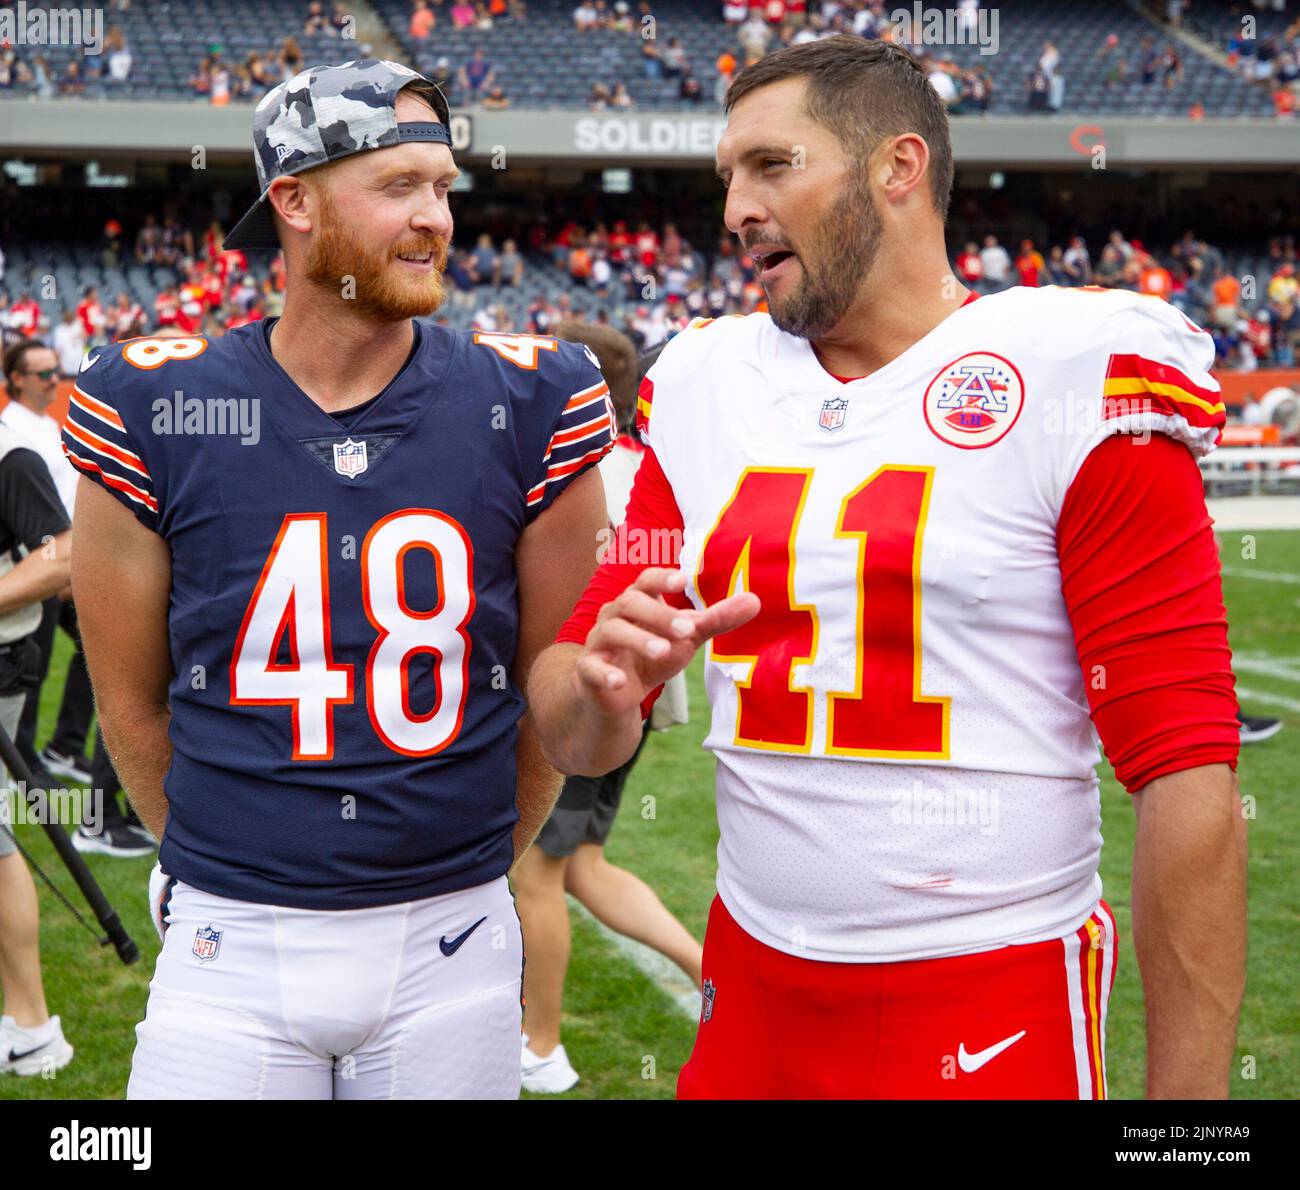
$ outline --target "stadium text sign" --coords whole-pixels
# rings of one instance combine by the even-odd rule
[[[725,120],[717,118],[592,117],[576,120],[574,128],[576,150],[583,153],[641,153],[659,155],[691,155],[712,154],[725,128]]]
[[[85,54],[103,52],[104,13],[102,8],[46,8],[28,5],[25,0],[20,0],[13,8],[0,8],[0,45],[59,46],[82,46]]]

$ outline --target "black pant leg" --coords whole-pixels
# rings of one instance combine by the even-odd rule
[[[125,814],[119,801],[120,781],[108,753],[101,730],[97,730],[95,736],[95,747],[91,763],[92,787],[95,791],[102,791],[103,801],[103,828],[120,827],[138,821],[128,804]],[[122,804],[127,800],[122,796]]]
[[[77,758],[84,757],[94,707],[92,689],[78,628],[75,608],[71,601],[63,604],[58,624],[68,634],[74,645],[74,651],[70,659],[56,727],[49,745],[56,751]]]
[[[54,634],[61,612],[61,602],[56,596],[44,602],[41,622],[31,638],[40,652],[35,686],[28,691],[15,740],[17,748],[30,767],[35,770],[40,764],[35,742],[38,720],[41,690],[48,670],[52,653]]]

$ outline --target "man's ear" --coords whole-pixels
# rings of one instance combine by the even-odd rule
[[[273,212],[289,229],[304,233],[310,232],[312,228],[312,207],[310,187],[300,178],[291,176],[276,178],[272,183],[266,201],[271,204]]]

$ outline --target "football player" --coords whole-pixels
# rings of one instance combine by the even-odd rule
[[[770,312],[697,323],[671,341],[643,384],[639,409],[648,447],[627,508],[627,531],[684,530],[678,570],[602,564],[562,635],[536,664],[530,688],[546,753],[565,773],[603,773],[626,759],[640,738],[643,703],[705,643],[720,834],[717,891],[705,937],[701,1023],[679,1096],[1104,1097],[1105,1023],[1116,958],[1115,918],[1101,896],[1097,733],[1137,812],[1132,928],[1147,993],[1149,1095],[1180,1098],[1226,1096],[1244,975],[1245,830],[1234,772],[1239,743],[1218,560],[1196,460],[1214,446],[1223,422],[1210,337],[1161,300],[1092,289],[1018,288],[977,300],[951,276],[943,232],[953,173],[946,111],[915,61],[897,45],[840,36],[783,50],[744,70],[730,90],[716,165],[727,192],[724,221],[758,265]]]
[[[521,683],[534,656],[555,634],[592,569],[606,505],[594,465],[613,442],[608,388],[582,347],[529,336],[458,334],[415,319],[437,309],[453,223],[447,199],[455,177],[446,101],[429,81],[390,61],[364,60],[307,69],[268,94],[256,108],[253,137],[262,196],[226,240],[226,248],[283,249],[289,281],[283,314],[212,340],[191,336],[137,339],[92,353],[82,365],[63,442],[81,473],[73,582],[105,735],[133,804],[161,843],[166,934],[133,1061],[129,1097],[232,1098],[518,1097],[522,942],[506,874],[547,816],[558,786],[525,719]]]

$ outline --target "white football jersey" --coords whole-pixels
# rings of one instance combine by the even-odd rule
[[[765,313],[697,322],[669,343],[643,385],[638,415],[685,519],[681,567],[693,578],[687,593],[701,607],[741,588],[759,593],[764,607],[752,623],[712,641],[705,656],[720,828],[718,889],[728,909],[749,934],[780,950],[831,961],[892,961],[957,954],[1063,936],[1089,917],[1100,897],[1098,747],[1061,586],[1055,531],[1066,492],[1089,452],[1110,433],[1169,433],[1199,455],[1213,448],[1221,421],[1211,339],[1163,301],[1120,291],[1018,288],[970,302],[877,372],[846,385],[824,371],[808,341],[780,332]]]

